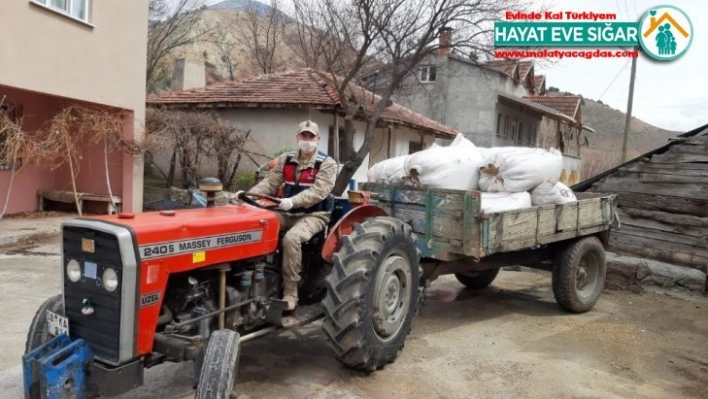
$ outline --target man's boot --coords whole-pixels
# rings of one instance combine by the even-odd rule
[[[283,300],[287,302],[287,306],[286,310],[290,311],[294,310],[297,305],[298,301],[298,282],[294,281],[284,281],[284,287]]]

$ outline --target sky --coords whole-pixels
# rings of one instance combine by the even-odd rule
[[[680,8],[691,17],[694,31],[694,38],[690,48],[680,59],[669,62],[657,62],[644,55],[638,57],[632,112],[633,116],[658,127],[676,131],[687,131],[708,123],[708,32],[701,23],[697,16],[708,16],[708,1],[696,0],[544,0],[543,4],[556,11],[591,11],[617,14],[618,21],[639,21],[642,15],[651,7],[664,4]],[[631,63],[630,58],[605,59],[562,59],[548,65],[542,65],[539,72],[546,75],[546,87],[552,86],[595,100],[599,100],[613,108],[626,113],[629,90]],[[281,0],[286,13],[292,6],[292,0]],[[521,7],[537,3],[530,0],[518,0]],[[209,4],[215,4],[222,0],[208,0]],[[268,5],[270,0],[260,0]]]
[[[638,21],[650,7],[665,4],[680,8],[691,17],[694,33],[693,42],[685,54],[677,60],[669,62],[657,62],[642,54],[637,61],[632,115],[648,123],[668,130],[687,131],[708,123],[708,45],[708,33],[697,16],[708,16],[708,1],[688,0],[557,0],[552,9],[560,11],[585,11],[615,13],[620,21]],[[547,76],[546,87],[553,86],[595,100],[599,99],[613,108],[626,112],[632,63],[625,59],[613,59],[565,59],[541,72]]]

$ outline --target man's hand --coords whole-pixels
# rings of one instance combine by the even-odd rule
[[[292,199],[288,198],[285,198],[280,200],[280,204],[278,206],[279,209],[286,211],[291,210],[293,206],[293,202]]]

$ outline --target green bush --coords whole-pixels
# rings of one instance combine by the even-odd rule
[[[252,173],[238,173],[236,178],[237,184],[237,190],[247,190],[251,188],[255,185],[255,175]]]

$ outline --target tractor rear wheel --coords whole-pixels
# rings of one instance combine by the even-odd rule
[[[215,330],[211,335],[206,348],[202,362],[195,398],[196,399],[228,399],[237,397],[236,390],[240,349],[240,338],[239,334],[231,330]]]
[[[373,371],[382,368],[395,360],[411,328],[412,319],[417,312],[419,301],[424,294],[421,284],[420,256],[416,244],[416,237],[410,226],[397,219],[389,217],[377,217],[366,220],[363,224],[354,224],[352,234],[342,237],[342,247],[333,257],[333,269],[326,279],[327,294],[323,302],[325,317],[322,328],[338,360],[351,369],[363,371]]]
[[[47,318],[46,311],[48,310],[54,313],[63,315],[63,304],[62,295],[57,295],[46,299],[39,308],[34,316],[27,334],[25,349],[25,354],[30,352],[49,341],[52,337],[47,328]]]

